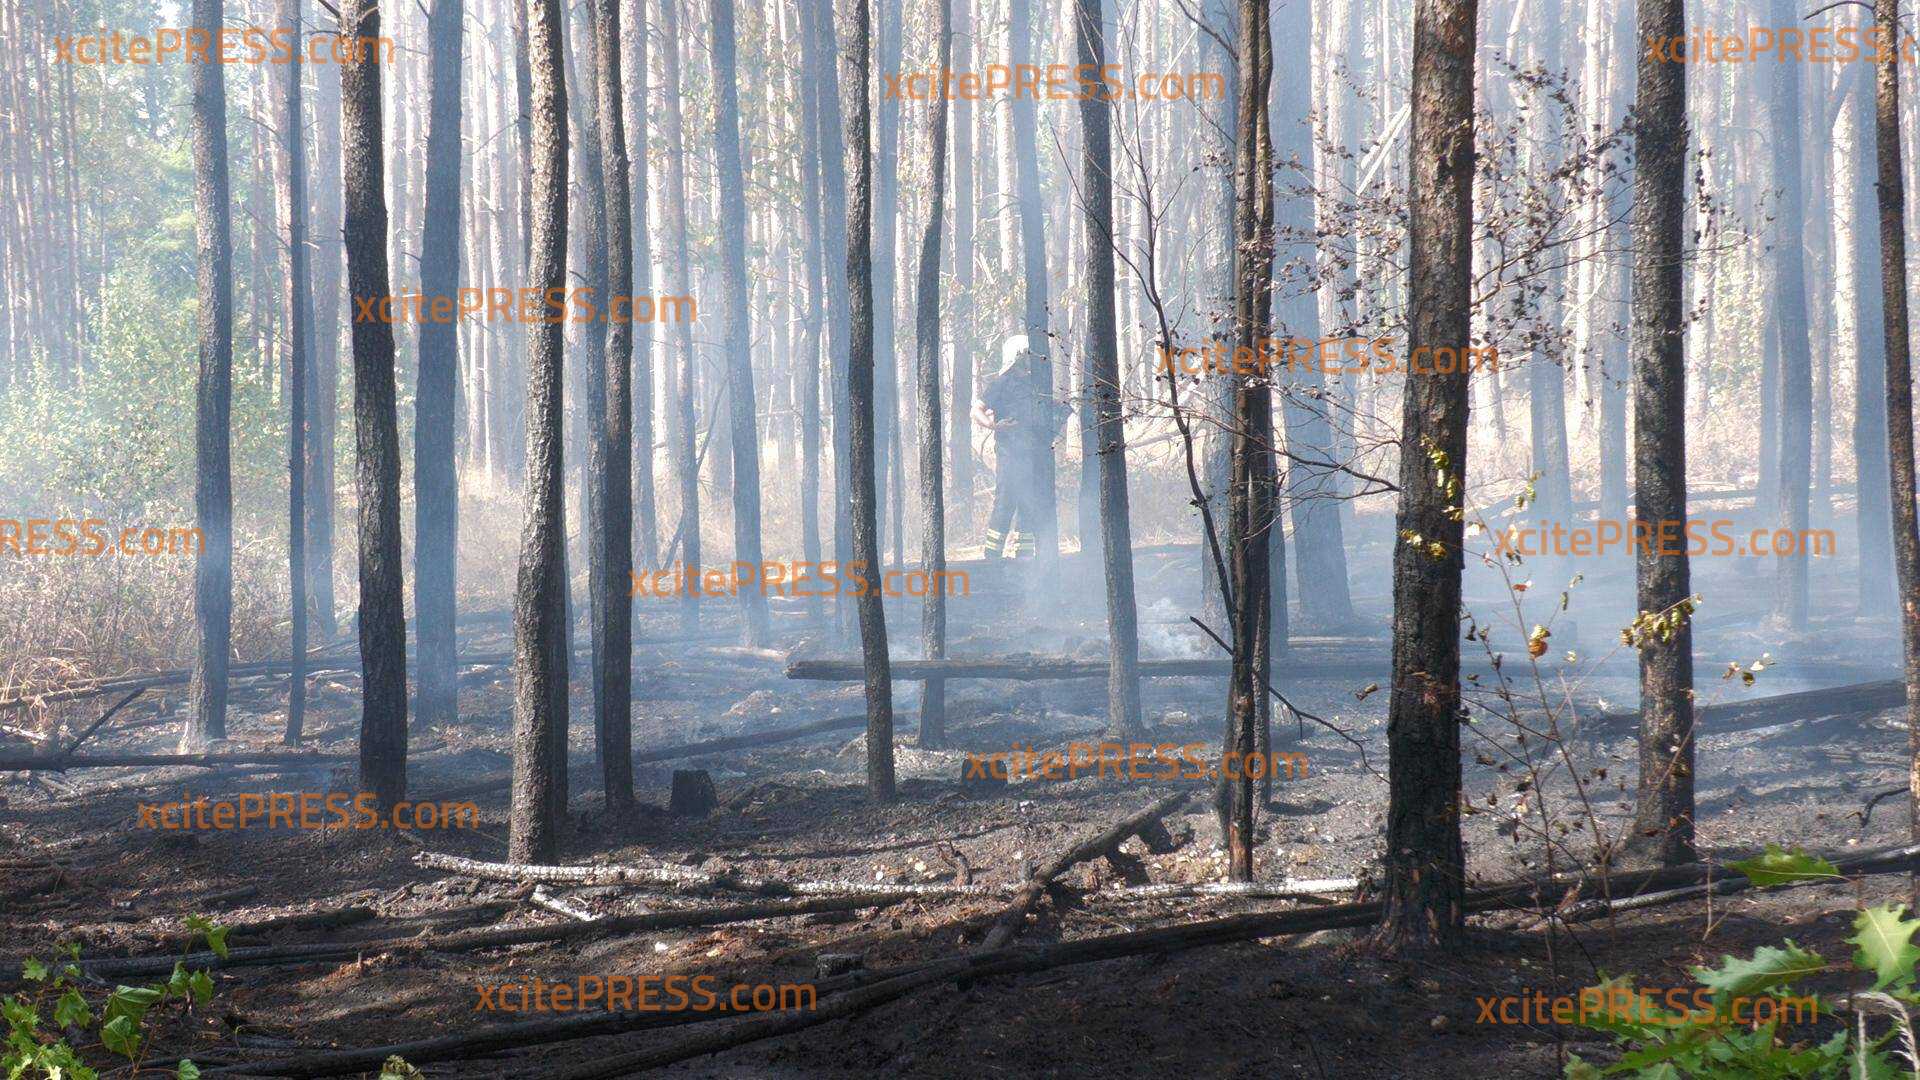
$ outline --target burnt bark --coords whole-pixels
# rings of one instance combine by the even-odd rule
[[[1098,459],[1099,530],[1105,579],[1109,638],[1107,733],[1118,737],[1139,731],[1141,723],[1138,630],[1135,598],[1124,426],[1120,397],[1119,348],[1115,303],[1111,127],[1112,104],[1101,94],[1090,94],[1079,101],[1084,153],[1081,193],[1085,216],[1087,323],[1085,362],[1095,418],[1095,445],[1086,450]],[[1076,52],[1080,70],[1099,70],[1106,62],[1106,32],[1101,0],[1075,0]]]
[[[872,271],[872,168],[869,94],[870,64],[869,16],[865,0],[851,3],[842,34],[846,46],[840,55],[842,108],[846,118],[847,216],[847,263],[851,316],[848,364],[851,541],[853,570],[878,577],[881,565],[878,554],[874,403],[874,301]],[[895,797],[892,697],[884,608],[880,589],[868,586],[856,599],[861,642],[868,721],[866,735],[866,776],[869,799],[882,803]]]
[[[633,607],[628,593],[633,564],[633,387],[631,369],[634,336],[631,310],[623,320],[612,298],[633,295],[632,205],[622,103],[620,0],[596,0],[594,26],[596,44],[598,112],[606,207],[607,297],[597,302],[606,321],[604,413],[599,432],[600,529],[589,540],[600,548],[596,560],[603,596],[594,633],[597,649],[594,683],[596,745],[601,759],[606,806],[610,813],[626,813],[634,807],[631,755],[631,648]],[[586,333],[600,333],[600,326],[588,326]]]
[[[352,325],[359,578],[360,591],[358,629],[364,685],[360,743],[361,783],[387,807],[404,798],[406,785],[407,697],[399,483],[400,465],[395,394],[394,330],[389,322],[358,317],[363,302],[387,297],[391,293],[387,259],[388,219],[384,188],[384,151],[378,50],[370,49],[341,66],[343,117],[344,217],[349,293],[356,303]],[[354,38],[378,38],[381,14],[370,0],[350,0],[342,9],[342,34]]]
[[[1389,950],[1453,943],[1459,938],[1463,918],[1464,861],[1460,827],[1460,616],[1469,395],[1468,374],[1459,371],[1405,376],[1394,565],[1393,670],[1388,719],[1390,771],[1384,920],[1377,941]],[[1474,72],[1477,4],[1472,0],[1417,0],[1414,27],[1410,152],[1409,356],[1431,348],[1465,349],[1470,342]]]
[[[221,64],[191,64],[188,77],[192,101],[190,120],[196,245],[198,366],[195,426],[195,523],[204,540],[195,564],[195,608],[196,648],[186,727],[179,744],[183,751],[203,749],[209,742],[225,739],[232,610],[232,516],[231,446],[232,348],[232,243],[225,82]],[[193,25],[198,32],[219,34],[224,16],[224,0],[192,0]]]
[[[517,862],[552,862],[557,854],[559,825],[564,809],[557,774],[566,766],[556,753],[555,729],[564,733],[567,722],[567,667],[563,562],[562,328],[560,323],[535,322],[529,331],[526,505],[514,604],[514,749],[509,830],[509,858]],[[562,16],[559,0],[527,0],[533,23],[528,27],[532,140],[531,219],[529,287],[543,290],[564,287],[567,237],[567,151],[566,90],[562,65]]]
[[[306,607],[307,581],[305,523],[306,515],[307,406],[313,381],[311,355],[313,319],[306,226],[307,174],[300,66],[290,65],[280,74],[277,122],[286,163],[278,199],[286,229],[288,279],[285,293],[288,346],[289,488],[288,514],[291,651],[292,663],[284,741],[291,746],[300,742],[304,717],[308,626]],[[277,0],[275,26],[285,28],[295,41],[303,38],[302,0]]]
[[[1686,447],[1684,423],[1684,296],[1682,270],[1688,134],[1684,67],[1649,53],[1639,57],[1635,115],[1636,168],[1634,172],[1632,318],[1631,348],[1635,391],[1635,448],[1636,513],[1662,536],[1674,536],[1686,517]],[[1672,612],[1671,632],[1642,635],[1640,646],[1641,719],[1639,739],[1639,780],[1633,836],[1627,845],[1633,857],[1673,864],[1693,858],[1694,798],[1690,567],[1684,544],[1653,543],[1637,549],[1638,610],[1659,616]],[[1684,0],[1641,0],[1639,29],[1644,36],[1685,34]]]
[[[922,652],[927,659],[944,659],[946,654],[946,609],[944,583],[946,566],[940,370],[941,331],[939,278],[947,160],[947,102],[943,95],[933,101],[927,124],[931,180],[927,220],[921,244],[916,291],[916,378],[919,403],[917,418],[922,547],[921,564],[931,583],[922,607]],[[923,685],[917,743],[924,748],[939,748],[945,743],[945,680],[930,679]],[[952,51],[952,6],[961,0],[935,0],[936,70],[949,70]]]
[[[427,19],[429,77],[424,211],[420,261],[421,287],[430,314],[420,322],[414,441],[415,542],[414,607],[418,651],[417,720],[421,725],[446,725],[455,720],[457,694],[456,675],[455,595],[459,497],[455,455],[456,416],[458,409],[458,320],[432,318],[433,307],[454,304],[461,274],[460,236],[462,87],[462,32],[465,0],[436,0]]]

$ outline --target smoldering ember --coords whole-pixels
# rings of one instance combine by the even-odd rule
[[[28,1080],[230,1077],[747,1077],[1920,1078],[1920,575],[1907,241],[1919,125],[1911,26],[1881,0],[0,0],[0,837],[0,1075]]]

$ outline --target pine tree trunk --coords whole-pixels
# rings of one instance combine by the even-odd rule
[[[652,296],[652,247],[648,221],[649,193],[649,45],[651,34],[645,16],[645,0],[626,0],[630,6],[621,28],[624,56],[621,68],[625,78],[627,155],[631,163],[631,177],[627,182],[631,200],[630,229],[632,283],[634,296]],[[654,446],[654,393],[652,323],[644,322],[632,329],[631,398],[631,477],[635,542],[629,555],[629,563],[653,569],[659,565]]]
[[[1885,586],[1895,578],[1892,549],[1891,503],[1880,496],[1890,489],[1887,422],[1886,339],[1884,331],[1884,296],[1879,280],[1882,263],[1876,205],[1875,170],[1868,166],[1870,148],[1874,145],[1874,74],[1869,64],[1854,65],[1856,81],[1848,108],[1851,119],[1853,179],[1850,188],[1850,222],[1854,287],[1851,327],[1856,359],[1853,435],[1858,513],[1858,560],[1856,565],[1860,615],[1891,615],[1896,611],[1895,592]]]
[[[232,492],[230,452],[232,364],[232,260],[225,82],[221,64],[190,64],[189,82],[192,99],[190,123],[193,162],[197,281],[198,377],[196,395],[195,523],[204,538],[195,567],[195,616],[197,647],[189,693],[187,725],[180,743],[183,753],[200,749],[210,742],[225,739],[232,610]],[[198,32],[219,34],[224,16],[224,0],[192,0],[193,25]]]
[[[1039,390],[1050,400],[1053,394],[1048,317],[1048,284],[1036,130],[1037,104],[1031,95],[1016,95],[1008,105],[1012,121],[1016,196],[1020,226],[1021,275],[1024,292],[1023,324],[1033,361],[1046,380]],[[1044,576],[1057,561],[1059,552],[1056,480],[1050,431],[1021,442],[1038,441],[1041,445],[1032,451],[1036,460],[1019,462],[1016,466],[1029,474],[1038,494],[1033,498],[1040,519],[1035,523],[1037,562]],[[1033,64],[1032,15],[1035,0],[1010,0],[1009,49],[1013,64]]]
[[[343,244],[341,238],[341,195],[340,82],[332,70],[317,67],[315,78],[315,159],[319,181],[314,187],[313,252],[312,391],[308,398],[309,428],[305,473],[308,588],[320,635],[329,641],[338,635],[334,586],[335,471],[341,326]]]
[[[666,203],[662,219],[667,232],[671,281],[667,289],[673,295],[693,295],[689,258],[686,146],[684,139],[678,0],[661,0],[666,154]],[[671,331],[679,369],[668,405],[668,433],[670,465],[677,481],[680,502],[679,549],[684,567],[701,567],[702,551],[699,477],[695,445],[694,375],[696,367],[691,323],[676,319]],[[699,597],[690,589],[680,600],[681,631],[688,635],[698,632],[700,617]]]
[[[368,50],[357,60],[342,64],[344,229],[347,255],[349,295],[356,301],[352,326],[359,579],[359,638],[364,685],[360,748],[361,783],[387,807],[404,798],[406,789],[407,699],[399,482],[400,467],[395,396],[395,349],[392,323],[360,317],[365,302],[391,296],[387,261],[388,219],[383,185],[384,163],[380,66],[376,50]],[[381,15],[369,0],[351,0],[342,8],[342,34],[378,38]]]
[[[802,226],[805,230],[804,270],[807,290],[807,305],[796,375],[800,414],[801,500],[802,553],[805,561],[816,564],[821,560],[820,507],[821,438],[820,358],[824,350],[826,299],[826,232],[821,175],[822,159],[817,48],[812,4],[797,0],[797,32],[803,60],[798,93],[801,109]],[[819,596],[813,594],[805,599],[809,622],[817,627],[823,614]]]
[[[846,118],[847,214],[847,274],[851,299],[848,373],[852,535],[853,569],[876,578],[881,571],[878,550],[874,402],[874,301],[872,271],[872,170],[869,88],[871,72],[868,10],[864,0],[851,4],[841,36],[846,46],[841,53],[841,110]],[[881,590],[869,587],[857,599],[867,709],[866,774],[869,799],[887,803],[895,797],[895,780],[890,665]]]
[[[921,508],[921,565],[929,584],[922,608],[922,651],[927,660],[946,657],[945,552],[945,506],[942,469],[942,414],[940,398],[940,267],[947,156],[947,101],[938,95],[932,103],[927,127],[930,165],[930,193],[916,286],[916,373],[919,405],[916,418]],[[945,742],[945,680],[929,679],[923,685],[917,743],[921,748],[941,748]],[[936,70],[949,70],[952,52],[952,6],[962,0],[935,0]]]
[[[1774,310],[1781,338],[1778,485],[1780,526],[1797,537],[1806,535],[1810,512],[1813,379],[1804,270],[1804,214],[1801,168],[1800,114],[1801,110],[1800,64],[1771,64],[1771,147],[1774,157],[1774,186],[1780,190],[1777,238],[1772,248],[1777,268]],[[1773,615],[1792,631],[1805,631],[1809,613],[1808,556],[1797,544],[1793,554],[1777,556]],[[1773,0],[1775,25],[1790,26],[1799,10],[1793,0]]]
[[[414,604],[418,650],[417,721],[425,727],[452,724],[456,715],[455,602],[459,496],[454,442],[458,396],[457,378],[458,320],[428,317],[420,321],[414,440],[415,545]],[[421,288],[428,305],[454,304],[461,279],[460,246],[463,0],[435,0],[427,24],[429,74],[425,200],[420,260]]]
[[[1687,514],[1682,253],[1686,188],[1687,129],[1685,67],[1647,53],[1638,60],[1636,169],[1634,173],[1632,339],[1635,410],[1636,513],[1660,536],[1675,536]],[[1648,635],[1640,644],[1641,694],[1638,798],[1629,852],[1634,861],[1677,863],[1693,859],[1694,809],[1690,569],[1684,543],[1652,543],[1637,550],[1638,609],[1659,616],[1672,612],[1673,633]],[[1640,29],[1645,37],[1685,34],[1684,0],[1641,0]]]
[[[1112,104],[1101,95],[1088,95],[1079,102],[1084,158],[1079,197],[1085,212],[1087,327],[1085,355],[1096,423],[1094,444],[1085,451],[1098,462],[1099,529],[1105,575],[1109,639],[1107,735],[1119,737],[1137,733],[1141,725],[1137,612],[1135,602],[1124,424],[1120,400],[1119,348],[1115,304],[1116,277],[1113,226],[1111,126]],[[1077,62],[1082,70],[1100,70],[1106,63],[1106,29],[1099,0],[1075,0]],[[1083,551],[1093,538],[1083,533]]]
[[[1460,610],[1467,452],[1469,385],[1467,372],[1407,374],[1404,388],[1394,575],[1393,679],[1389,704],[1390,793],[1387,819],[1385,909],[1377,942],[1390,950],[1457,941],[1463,923],[1464,864],[1459,815],[1461,784]],[[1417,0],[1414,25],[1409,208],[1409,356],[1434,348],[1465,349],[1470,342],[1474,71],[1477,14],[1475,0]]]
[[[596,740],[603,772],[604,792],[608,813],[625,814],[634,807],[631,749],[631,670],[632,606],[629,587],[633,566],[632,437],[633,396],[630,369],[633,350],[633,312],[618,309],[613,298],[634,296],[630,177],[622,109],[623,91],[619,0],[596,0],[594,26],[596,44],[598,109],[605,194],[606,298],[596,302],[606,323],[604,415],[600,428],[600,467],[595,478],[600,487],[601,528],[589,541],[600,548],[597,559],[604,597],[593,636],[600,645],[594,677]],[[598,334],[602,326],[588,325],[585,333]]]
[[[762,563],[760,474],[746,264],[746,209],[742,163],[733,0],[713,0],[711,9],[715,97],[715,137],[721,214],[722,278],[727,310],[725,338],[733,468],[734,558],[758,569]],[[745,645],[765,648],[771,641],[767,594],[758,586],[739,589]]]
[[[526,506],[514,604],[514,750],[509,842],[509,861],[543,863],[556,860],[561,812],[557,774],[566,766],[556,753],[554,732],[567,726],[567,657],[565,637],[562,398],[562,324],[536,321],[529,330]],[[562,15],[559,0],[530,0],[529,46],[532,184],[529,287],[542,290],[564,288],[567,243],[567,104],[562,62]]]
[[[290,65],[279,74],[281,95],[276,121],[285,157],[284,183],[276,194],[286,228],[288,259],[287,305],[289,453],[289,562],[291,653],[292,664],[284,742],[295,746],[301,741],[305,702],[305,659],[307,649],[305,491],[307,406],[312,382],[311,344],[313,337],[313,316],[309,282],[306,218],[307,183],[300,65]],[[286,28],[294,40],[304,39],[301,0],[277,0],[275,26]]]

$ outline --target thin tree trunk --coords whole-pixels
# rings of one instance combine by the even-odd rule
[[[1780,192],[1779,232],[1773,249],[1777,267],[1774,310],[1780,337],[1780,397],[1777,483],[1780,525],[1797,536],[1806,535],[1810,512],[1813,379],[1804,270],[1804,207],[1802,201],[1800,122],[1801,103],[1800,64],[1771,64],[1771,147],[1774,157],[1774,185]],[[1809,616],[1808,557],[1804,548],[1796,545],[1792,554],[1777,556],[1773,614],[1793,631],[1805,631]],[[1791,26],[1799,12],[1796,0],[1773,0],[1775,25]]]
[[[312,392],[308,399],[310,434],[305,476],[308,589],[321,637],[331,640],[338,634],[334,588],[335,450],[337,429],[342,290],[342,269],[340,84],[333,71],[317,67],[315,79],[315,157],[321,181],[315,185],[313,232]]]
[[[627,142],[630,146],[631,178],[627,183],[631,198],[630,231],[632,284],[635,296],[650,296],[653,282],[651,233],[648,228],[649,187],[648,183],[650,98],[648,56],[650,33],[645,16],[645,0],[626,0],[631,5],[621,31],[626,54],[621,69],[625,77]],[[632,332],[631,397],[632,434],[631,441],[634,544],[628,562],[655,569],[659,563],[654,454],[654,385],[651,323],[643,323]]]
[[[801,134],[802,222],[806,237],[804,260],[808,303],[796,378],[800,407],[802,559],[817,565],[822,553],[819,516],[821,432],[820,363],[825,333],[826,289],[826,231],[821,173],[823,155],[819,97],[821,80],[816,69],[822,62],[817,55],[814,5],[798,0],[796,6],[802,69],[798,92],[801,106]],[[823,607],[815,589],[805,603],[810,624],[818,625]]]
[[[406,788],[407,708],[399,481],[400,467],[395,396],[394,337],[391,323],[358,317],[364,303],[391,295],[387,261],[388,218],[383,187],[384,151],[378,51],[370,49],[341,67],[343,115],[344,221],[350,295],[356,302],[352,327],[360,599],[358,628],[364,686],[360,746],[361,784],[388,807],[404,798]],[[349,0],[342,11],[342,34],[352,38],[378,38],[381,16],[371,0]]]
[[[1686,483],[1683,250],[1687,144],[1685,67],[1647,54],[1638,59],[1633,219],[1632,347],[1635,396],[1636,510],[1657,531],[1687,518]],[[1694,811],[1694,729],[1689,561],[1683,545],[1651,544],[1637,549],[1638,609],[1667,619],[1672,632],[1645,634],[1640,642],[1641,696],[1638,798],[1630,853],[1638,860],[1675,864],[1693,859]],[[1640,31],[1647,37],[1685,34],[1683,0],[1640,0]]]
[[[942,415],[940,397],[940,308],[939,275],[947,158],[947,103],[943,94],[933,101],[927,125],[930,166],[930,193],[916,286],[917,429],[921,507],[922,567],[929,585],[922,609],[922,647],[926,659],[946,658],[945,551],[945,506],[942,469]],[[931,678],[923,684],[917,745],[937,749],[945,744],[945,681]],[[949,70],[952,52],[952,6],[963,0],[935,0],[936,70]]]
[[[846,45],[841,55],[841,108],[846,117],[847,213],[847,274],[850,285],[851,327],[848,370],[852,540],[855,569],[878,576],[880,565],[878,550],[874,404],[874,302],[872,272],[872,173],[869,86],[871,72],[867,0],[854,0],[842,35]],[[876,802],[890,802],[895,796],[892,699],[885,617],[880,589],[868,587],[857,599],[867,709],[866,764],[868,797]]]
[[[666,201],[663,217],[668,239],[670,278],[668,292],[679,295],[693,294],[689,260],[687,174],[680,65],[679,0],[660,0],[665,111]],[[702,556],[699,477],[695,446],[695,355],[690,322],[676,319],[671,332],[678,361],[678,373],[668,405],[669,460],[678,485],[681,515],[678,532],[682,562],[688,568],[700,568]],[[695,590],[688,590],[681,598],[680,621],[683,634],[697,633],[700,625],[700,603]]]
[[[962,94],[953,104],[954,272],[950,422],[948,432],[953,522],[958,535],[971,536],[973,524],[974,463],[970,414],[974,390],[974,358],[977,339],[972,326],[974,267],[974,135],[971,103]],[[956,4],[951,47],[957,54],[953,62],[958,70],[971,70],[973,25],[972,0],[952,0]]]
[[[291,653],[292,662],[284,742],[295,746],[301,741],[305,701],[305,660],[307,649],[305,501],[307,403],[311,381],[312,301],[310,296],[306,226],[306,165],[300,65],[289,64],[282,76],[278,123],[285,157],[285,181],[278,198],[287,232],[288,272],[287,299],[289,439],[289,562]],[[275,26],[287,29],[293,40],[304,40],[301,0],[277,0]]]
[[[557,774],[566,766],[557,756],[554,730],[567,728],[567,655],[563,622],[565,615],[562,396],[563,327],[557,322],[535,322],[529,331],[526,506],[514,604],[514,748],[508,852],[512,862],[545,863],[556,861],[561,813]],[[529,43],[532,183],[529,287],[542,290],[564,288],[567,235],[567,106],[562,61],[562,15],[559,0],[529,0]]]
[[[1405,376],[1394,569],[1393,679],[1389,707],[1390,774],[1384,919],[1377,941],[1389,950],[1455,942],[1463,925],[1464,863],[1459,816],[1461,785],[1460,613],[1469,400],[1468,374],[1457,372]],[[1474,73],[1477,4],[1472,0],[1417,0],[1414,25],[1410,170],[1409,356],[1434,348],[1465,349],[1470,341]]]
[[[733,0],[713,0],[711,11],[715,90],[715,135],[721,215],[722,276],[727,308],[725,339],[733,469],[734,558],[758,569],[762,561],[760,479],[746,260],[746,209],[742,163]],[[771,641],[767,595],[760,586],[739,589],[745,645],[765,648]]]
[[[589,540],[600,548],[597,558],[604,598],[593,637],[600,645],[595,673],[596,743],[601,761],[607,811],[619,815],[632,811],[635,802],[631,755],[631,669],[632,605],[628,590],[633,567],[632,431],[633,398],[630,367],[633,350],[632,312],[614,311],[614,298],[633,295],[633,267],[630,176],[622,111],[623,91],[619,0],[596,0],[595,30],[599,121],[606,207],[607,298],[600,302],[606,323],[604,416],[600,429],[600,530]],[[589,325],[585,333],[599,333],[601,327]]]
[[[197,646],[188,706],[188,721],[180,743],[182,752],[198,751],[212,741],[225,740],[232,611],[232,499],[230,435],[232,368],[232,262],[225,82],[221,64],[190,65],[191,131],[196,229],[198,371],[196,410],[195,523],[204,539],[195,567],[195,616]],[[192,0],[195,32],[219,34],[224,17],[224,0]]]
[[[1048,316],[1048,286],[1036,129],[1037,104],[1031,95],[1016,95],[1009,106],[1012,121],[1017,203],[1020,223],[1021,274],[1024,293],[1023,323],[1033,363],[1045,381],[1036,390],[1050,402],[1054,394]],[[1057,561],[1059,552],[1056,480],[1052,447],[1054,425],[1050,417],[1045,431],[1031,433],[1019,442],[1028,443],[1034,459],[1015,465],[1028,475],[1036,493],[1031,499],[1040,519],[1034,523],[1037,562],[1044,576]],[[1032,11],[1035,0],[1010,0],[1009,51],[1014,64],[1033,64]]]
[[[1857,67],[1855,94],[1848,107],[1852,126],[1852,171],[1850,223],[1854,285],[1851,335],[1856,344],[1853,444],[1856,467],[1859,608],[1862,615],[1893,615],[1896,593],[1886,587],[1895,578],[1892,548],[1891,503],[1880,495],[1890,488],[1887,367],[1883,288],[1876,287],[1883,263],[1876,215],[1876,171],[1867,167],[1869,148],[1874,145],[1874,71],[1863,63]]]
[[[457,712],[455,605],[459,496],[454,442],[458,401],[457,368],[457,320],[428,317],[420,322],[414,440],[415,545],[414,610],[418,651],[417,721],[425,727],[452,724]],[[425,196],[420,261],[421,289],[428,305],[453,304],[461,277],[460,247],[463,0],[435,0],[427,21],[429,75]]]
[[[1920,521],[1916,521],[1914,447],[1905,250],[1904,156],[1900,142],[1898,49],[1884,48],[1876,66],[1876,156],[1886,370],[1885,375],[1894,555],[1899,588],[1908,722],[1910,835],[1920,836]],[[1876,30],[1897,26],[1897,0],[1876,0]],[[1920,875],[1913,877],[1910,900],[1920,904]]]
[[[1096,419],[1095,444],[1082,451],[1097,456],[1099,473],[1099,515],[1109,631],[1109,657],[1107,734],[1118,737],[1139,732],[1141,720],[1137,628],[1123,414],[1120,401],[1119,349],[1115,304],[1115,262],[1112,197],[1111,102],[1097,94],[1083,97],[1079,106],[1085,159],[1080,192],[1085,214],[1087,304],[1086,364]],[[1082,70],[1101,70],[1106,63],[1106,31],[1100,0],[1075,0],[1077,62]],[[1083,551],[1092,537],[1082,534]],[[1265,114],[1264,97],[1258,108]]]

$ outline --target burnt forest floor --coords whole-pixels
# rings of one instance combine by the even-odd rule
[[[1472,948],[1404,965],[1377,960],[1343,930],[1146,955],[922,989],[867,1013],[662,1069],[697,1077],[1270,1076],[1385,1078],[1559,1076],[1564,1051],[1612,1061],[1608,1041],[1575,1026],[1477,1024],[1476,995],[1573,992],[1606,974],[1631,973],[1642,986],[1692,986],[1687,968],[1788,938],[1839,961],[1857,904],[1900,900],[1905,881],[1888,874],[1853,885],[1746,894],[1637,911],[1547,935],[1531,911],[1470,917]],[[62,774],[0,774],[0,991],[13,992],[22,959],[74,940],[86,956],[165,954],[189,913],[231,924],[363,905],[376,914],[353,925],[286,931],[236,945],[368,940],[412,932],[566,921],[531,902],[530,887],[449,876],[414,864],[418,850],[505,861],[507,792],[509,762],[512,682],[504,667],[466,670],[456,725],[413,731],[409,794],[474,800],[479,828],[426,831],[264,828],[178,832],[141,827],[139,804],[246,793],[357,790],[350,760],[296,766],[87,770]],[[1171,783],[1094,777],[963,787],[965,753],[1101,739],[1103,681],[949,683],[949,751],[914,749],[916,686],[896,684],[899,800],[868,804],[858,728],[785,743],[637,767],[642,813],[616,821],[600,811],[589,691],[576,659],[571,736],[573,804],[560,861],[684,865],[780,879],[859,883],[948,881],[955,873],[936,845],[952,844],[980,883],[1008,883],[1172,789]],[[813,982],[820,954],[858,954],[869,968],[956,955],[976,946],[1007,898],[986,896],[460,953],[392,952],[373,942],[355,960],[219,969],[211,1008],[161,1023],[152,1060],[239,1064],[309,1049],[374,1046],[552,1017],[480,1011],[476,985],[595,976],[710,975],[720,984]],[[1893,711],[1701,737],[1698,828],[1704,853],[1732,859],[1771,841],[1830,852],[1902,842],[1905,827],[1895,798],[1862,822],[1867,797],[1904,781],[1904,739]],[[1365,624],[1303,646],[1309,656],[1372,658],[1384,667],[1374,679],[1291,666],[1275,679],[1300,707],[1335,722],[1367,747],[1370,770],[1352,744],[1316,726],[1276,720],[1275,745],[1310,755],[1308,776],[1278,784],[1260,828],[1256,872],[1266,882],[1366,876],[1380,849],[1385,800],[1385,597],[1359,595]],[[674,638],[669,610],[642,610],[636,647],[633,745],[641,751],[861,712],[858,685],[785,680],[779,657]],[[1598,664],[1596,675],[1535,690],[1511,629],[1496,637],[1525,718],[1543,725],[1549,699],[1605,831],[1622,828],[1636,766],[1626,732],[1585,727],[1574,717],[1636,701],[1632,661],[1607,640],[1625,620],[1599,610],[1554,636],[1546,671]],[[1893,622],[1827,616],[1812,635],[1768,638],[1733,600],[1719,630],[1702,618],[1702,701],[1735,700],[1896,675],[1886,662]],[[1484,808],[1464,824],[1474,878],[1502,881],[1546,869],[1514,818],[1538,813],[1539,790],[1521,791],[1507,753],[1521,746],[1498,717],[1483,713],[1463,736],[1467,799]],[[1063,875],[1077,895],[1042,900],[1019,940],[1038,944],[1291,905],[1293,901],[1209,897],[1125,902],[1098,894],[1116,875],[1096,861]],[[956,634],[951,653],[1105,656],[1097,587],[1073,609],[981,618]],[[527,1076],[686,1037],[690,1028],[580,1039],[422,1067],[427,1076]],[[1221,728],[1220,679],[1174,678],[1144,684],[1151,740],[1217,743]],[[1209,801],[1198,794],[1168,824],[1179,848],[1158,856],[1129,841],[1155,883],[1221,881],[1226,867]],[[1190,576],[1143,563],[1143,654],[1209,656],[1169,597],[1192,588]],[[172,751],[184,694],[153,692],[88,743],[86,754]],[[352,755],[359,721],[356,676],[318,676],[309,697],[308,750]],[[275,751],[284,719],[284,678],[235,692],[226,751]],[[728,902],[615,887],[552,890],[595,915]],[[673,769],[709,769],[720,807],[702,820],[664,814]],[[1563,768],[1540,778],[1555,818],[1578,823],[1577,796]],[[1711,666],[1765,653],[1783,662],[1747,687]],[[507,626],[463,628],[463,653],[508,649]],[[795,631],[782,636],[798,655],[853,655]],[[73,708],[69,728],[85,727],[106,698]],[[905,637],[918,622],[904,602],[890,620]],[[710,623],[725,631],[732,613],[715,603]]]

